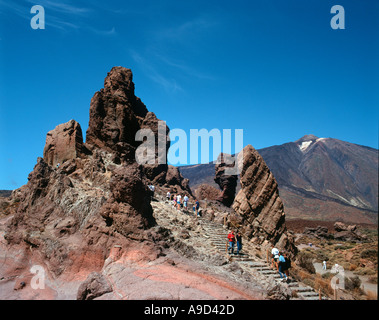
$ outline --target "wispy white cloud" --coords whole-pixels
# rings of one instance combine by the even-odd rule
[[[99,29],[89,26],[88,25],[87,29],[94,33],[98,35],[107,36],[112,36],[117,34],[115,27],[113,27],[109,30],[103,30]]]
[[[157,29],[155,35],[158,41],[167,40],[184,43],[188,41],[189,38],[194,38],[200,36],[206,32],[208,32],[216,27],[220,23],[213,17],[207,16],[209,17],[197,17],[187,21],[181,23],[181,24],[164,28]]]
[[[187,60],[185,56],[177,53],[182,51],[187,53],[193,49],[190,47],[197,46],[196,38],[205,32],[213,31],[220,22],[215,18],[196,17],[192,19],[169,27],[166,24],[162,27],[150,32],[148,36],[150,40],[139,52],[132,51],[131,55],[135,62],[143,68],[150,79],[159,84],[168,92],[173,92],[184,91],[182,84],[197,80],[214,81],[215,77],[201,71],[201,66],[196,64],[196,62]]]
[[[102,30],[94,26],[93,20],[91,23],[91,18],[98,8],[90,7],[82,5],[78,5],[66,0],[23,0],[17,3],[14,1],[0,0],[0,13],[6,14],[10,12],[26,20],[30,20],[32,16],[30,11],[32,7],[37,4],[43,6],[45,10],[45,22],[46,28],[51,27],[63,31],[83,30],[92,32],[98,35],[108,36],[116,34],[115,26],[110,26],[107,30]]]
[[[178,70],[179,71],[183,74],[188,75],[188,76],[200,79],[209,80],[215,80],[215,77],[207,74],[196,69],[193,65],[189,65],[189,64],[183,61],[179,61],[173,58],[156,53],[155,55],[160,61],[166,65]]]
[[[166,91],[171,93],[179,91],[184,91],[182,87],[177,83],[176,79],[165,76],[159,71],[158,67],[155,66],[150,62],[135,51],[131,50],[130,53],[133,59],[147,75],[151,80],[163,87]]]
[[[71,3],[66,3],[63,1],[40,0],[39,0],[37,1],[39,5],[45,7],[57,12],[63,13],[67,13],[73,15],[86,15],[92,12],[93,10],[89,8],[75,6],[70,4]],[[25,0],[28,2],[32,4],[32,5],[36,4],[36,0]]]

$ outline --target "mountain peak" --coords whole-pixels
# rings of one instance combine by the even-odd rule
[[[318,137],[312,134],[308,134],[310,135],[305,135],[301,138],[294,142],[299,143],[300,143],[308,141],[312,141],[312,142],[320,138],[318,138]]]

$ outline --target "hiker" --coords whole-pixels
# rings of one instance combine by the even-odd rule
[[[60,163],[57,163],[56,168],[58,169],[60,167]]]
[[[200,204],[198,200],[196,199],[195,198],[195,203],[194,210],[195,212],[198,217],[200,216],[199,211]]]
[[[279,255],[279,250],[277,248],[273,247],[273,249],[271,251],[271,268],[273,269],[278,269],[277,262],[278,257],[279,259],[278,253]],[[274,267],[275,264],[275,268]]]
[[[151,198],[152,201],[154,197],[154,193],[155,189],[154,185],[150,184],[152,185],[149,185],[149,188],[152,193]]]
[[[187,195],[185,195],[183,201],[184,210],[187,211],[188,203],[189,199]]]
[[[171,197],[170,191],[168,191],[166,195],[166,198],[168,202],[170,201]]]
[[[287,277],[287,281],[289,278],[289,270],[291,267],[291,260],[289,256],[288,256],[286,252],[284,252],[283,255],[285,259],[285,262],[283,270]]]
[[[288,281],[287,276],[284,271],[285,267],[286,260],[283,255],[283,253],[280,253],[278,261],[278,270],[281,280]],[[283,277],[284,275],[284,279]]]
[[[228,243],[228,253],[231,254],[229,253],[233,254],[234,252],[235,237],[233,229],[232,231],[231,229],[227,237],[229,242]]]
[[[182,195],[178,194],[176,199],[177,203],[177,210],[180,210],[181,200],[181,196]]]
[[[176,200],[177,196],[175,195],[174,195],[172,204],[175,208],[176,204]]]
[[[239,255],[240,250],[241,252],[242,246],[242,236],[240,232],[238,232],[236,236],[236,243],[237,249],[236,254]]]
[[[326,270],[327,270],[327,265],[326,261],[323,261],[323,268],[321,269]]]

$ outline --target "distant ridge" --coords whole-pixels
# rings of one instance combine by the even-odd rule
[[[11,195],[12,191],[13,190],[0,190],[0,197],[9,197]]]

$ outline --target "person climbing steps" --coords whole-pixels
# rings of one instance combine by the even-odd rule
[[[235,235],[233,230],[230,230],[230,231],[227,237],[228,239],[228,252],[229,254],[233,254],[234,252],[235,239]]]

